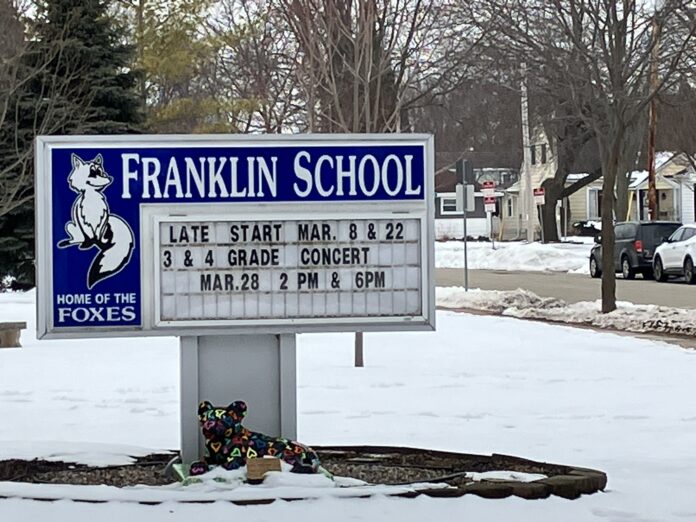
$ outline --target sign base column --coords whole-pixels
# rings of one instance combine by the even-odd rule
[[[297,436],[296,355],[296,334],[228,335],[186,336],[180,338],[180,403],[181,457],[183,464],[202,459],[204,455],[204,447],[197,416],[198,404],[205,399],[217,406],[225,406],[237,400],[244,400],[249,408],[244,424],[246,428],[272,436],[280,436],[295,440]]]

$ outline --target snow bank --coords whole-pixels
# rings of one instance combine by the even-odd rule
[[[437,240],[444,240],[457,239],[461,240],[463,236],[463,218],[456,219],[435,219],[435,236]],[[467,218],[467,235],[471,237],[485,236],[486,238],[489,234],[489,228],[486,218]]]
[[[7,498],[13,497],[46,500],[55,499],[94,502],[187,502],[242,501],[273,499],[296,499],[351,498],[378,495],[398,495],[428,489],[445,489],[449,485],[437,483],[423,483],[408,485],[345,485],[340,482],[334,483],[325,477],[304,475],[300,476],[287,477],[280,481],[275,478],[269,484],[251,485],[238,482],[227,482],[209,481],[187,485],[174,484],[165,486],[146,486],[120,487],[100,485],[89,485],[81,486],[57,484],[39,484],[16,482],[0,482],[0,496]],[[323,479],[321,487],[317,487],[317,481]],[[287,472],[283,475],[296,475]],[[328,488],[326,481],[332,484]]]
[[[467,477],[476,482],[486,480],[498,480],[522,482],[526,483],[547,478],[549,477],[547,475],[535,473],[526,473],[514,471],[490,471],[486,472],[476,472],[468,473]]]
[[[653,305],[638,305],[626,302],[617,302],[618,309],[613,312],[606,314],[601,313],[601,301],[587,301],[570,304],[558,298],[543,298],[527,290],[519,289],[514,291],[474,290],[467,292],[461,287],[436,288],[437,305],[446,308],[459,308],[489,311],[512,317],[531,319],[538,319],[571,324],[583,324],[603,328],[642,333],[661,333],[681,335],[696,335],[696,315],[693,310]]]
[[[509,271],[535,271],[588,273],[588,261],[592,243],[586,242],[550,244],[514,242],[496,242],[495,244],[487,242],[469,242],[467,246],[468,265],[470,269],[504,270]],[[437,268],[460,268],[464,266],[463,254],[464,244],[458,241],[437,242],[435,246],[435,263]]]

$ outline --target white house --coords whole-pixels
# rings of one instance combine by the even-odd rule
[[[676,203],[678,219],[683,223],[696,223],[696,158],[692,157],[691,159],[684,153],[679,154],[674,154],[656,170],[656,174],[660,174],[674,182],[679,195],[676,199]]]

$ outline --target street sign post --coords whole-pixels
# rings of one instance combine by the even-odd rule
[[[182,452],[185,460],[198,457],[199,444],[195,405],[202,397],[216,403],[244,397],[258,415],[249,421],[253,429],[295,437],[295,332],[333,331],[431,330],[435,327],[433,189],[434,167],[432,136],[423,135],[316,135],[286,136],[110,136],[38,137],[36,145],[37,269],[37,337],[172,336],[181,337],[182,421]]]
[[[538,207],[545,205],[545,188],[535,188],[533,191],[533,195],[536,207]],[[543,212],[540,212],[540,218],[541,238],[543,244],[544,242],[544,229]]]

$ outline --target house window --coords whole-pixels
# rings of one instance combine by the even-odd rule
[[[547,148],[546,144],[542,144],[541,147],[541,163],[543,164],[547,163]]]
[[[441,207],[441,215],[446,215],[459,214],[457,211],[456,197],[449,198],[451,197],[444,197],[440,199]]]
[[[511,197],[508,197],[506,205],[507,210],[506,215],[508,217],[512,217],[513,215],[513,202]]]
[[[602,212],[601,213],[602,197],[602,191],[597,189],[588,189],[588,219],[592,220],[601,218]]]
[[[531,165],[535,165],[536,163],[536,146],[532,145],[530,147]]]

